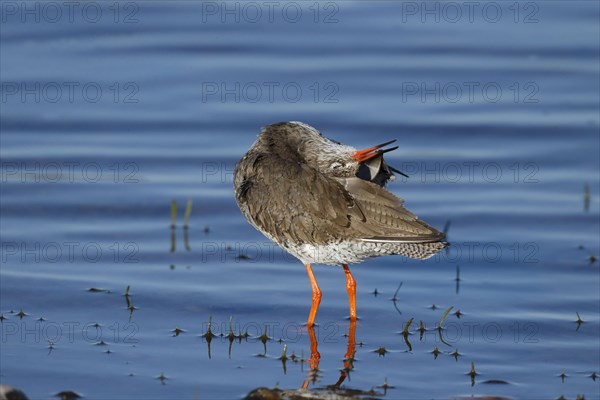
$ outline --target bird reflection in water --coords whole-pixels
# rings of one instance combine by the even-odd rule
[[[328,389],[338,390],[353,369],[356,346],[356,320],[350,320],[349,328],[347,338],[347,348],[343,362],[343,368],[340,372],[340,377],[337,382],[329,387]],[[318,350],[318,344],[313,325],[308,325],[308,333],[311,345],[311,354],[308,361],[310,368],[307,378],[303,383],[301,387],[303,389],[307,389],[312,381],[313,385],[317,381],[319,374],[319,370],[320,354]]]

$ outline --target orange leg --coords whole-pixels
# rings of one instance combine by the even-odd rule
[[[350,312],[350,321],[356,321],[356,283],[347,265],[342,263],[346,276],[346,289],[348,293]]]
[[[307,323],[308,326],[311,327],[314,325],[314,322],[321,299],[322,293],[319,287],[313,272],[310,264],[306,264],[306,268],[309,279],[311,284],[312,290],[312,304],[311,309]]]

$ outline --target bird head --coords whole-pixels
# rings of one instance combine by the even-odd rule
[[[383,158],[383,154],[395,150],[399,146],[383,149],[387,145],[396,142],[394,140],[361,150],[343,144],[325,137],[315,128],[302,122],[291,121],[273,124],[265,127],[259,136],[257,145],[267,148],[270,152],[274,152],[287,159],[310,165],[326,175],[342,178],[356,176],[362,179],[369,180],[382,186],[389,180],[395,179],[392,171],[405,175],[401,172],[387,165]]]
[[[359,165],[356,174],[356,176],[362,179],[370,181],[383,187],[389,180],[394,180],[396,176],[392,173],[395,172],[405,177],[409,177],[406,174],[388,165],[383,158],[383,154],[397,149],[399,147],[397,146],[385,149],[382,148],[396,141],[396,139],[388,142],[374,146],[361,150],[357,150],[352,156]]]

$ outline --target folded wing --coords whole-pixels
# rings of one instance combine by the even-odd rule
[[[422,221],[415,215],[403,207],[403,199],[396,196],[383,187],[356,177],[337,179],[343,186],[363,214],[364,218],[352,220],[351,228],[355,231],[362,233],[359,238],[364,241],[410,243],[437,242],[444,239],[444,234]]]
[[[443,234],[428,225],[403,207],[403,201],[384,188],[356,177],[348,178],[331,178],[305,164],[294,162],[271,156],[265,158],[259,154],[247,159],[236,174],[237,200],[243,212],[255,226],[273,236],[299,244],[304,243],[321,244],[351,240],[372,242],[407,243],[423,243],[440,241],[444,238]]]

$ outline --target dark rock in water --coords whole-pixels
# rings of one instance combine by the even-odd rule
[[[0,384],[0,400],[28,400],[27,396],[21,391],[12,387],[11,386],[2,384],[1,386]]]
[[[260,387],[250,392],[247,396],[246,396],[244,400],[281,400],[281,391],[277,389],[269,389],[265,387]]]
[[[385,396],[385,393],[377,392],[373,390],[368,391],[364,391],[356,389],[346,388],[340,388],[333,386],[316,388],[309,390],[305,389],[283,390],[275,388],[271,389],[264,387],[260,387],[248,393],[244,400],[371,400],[380,397]]]
[[[62,391],[54,395],[57,397],[61,399],[62,400],[75,400],[83,397],[81,395],[73,391]]]
[[[509,382],[503,380],[491,379],[489,380],[487,380],[480,383],[485,384],[496,384],[494,385],[501,384],[509,384]]]
[[[488,396],[482,395],[484,396],[479,396],[461,397],[455,399],[457,400],[511,400],[513,399],[509,397],[497,396]]]

